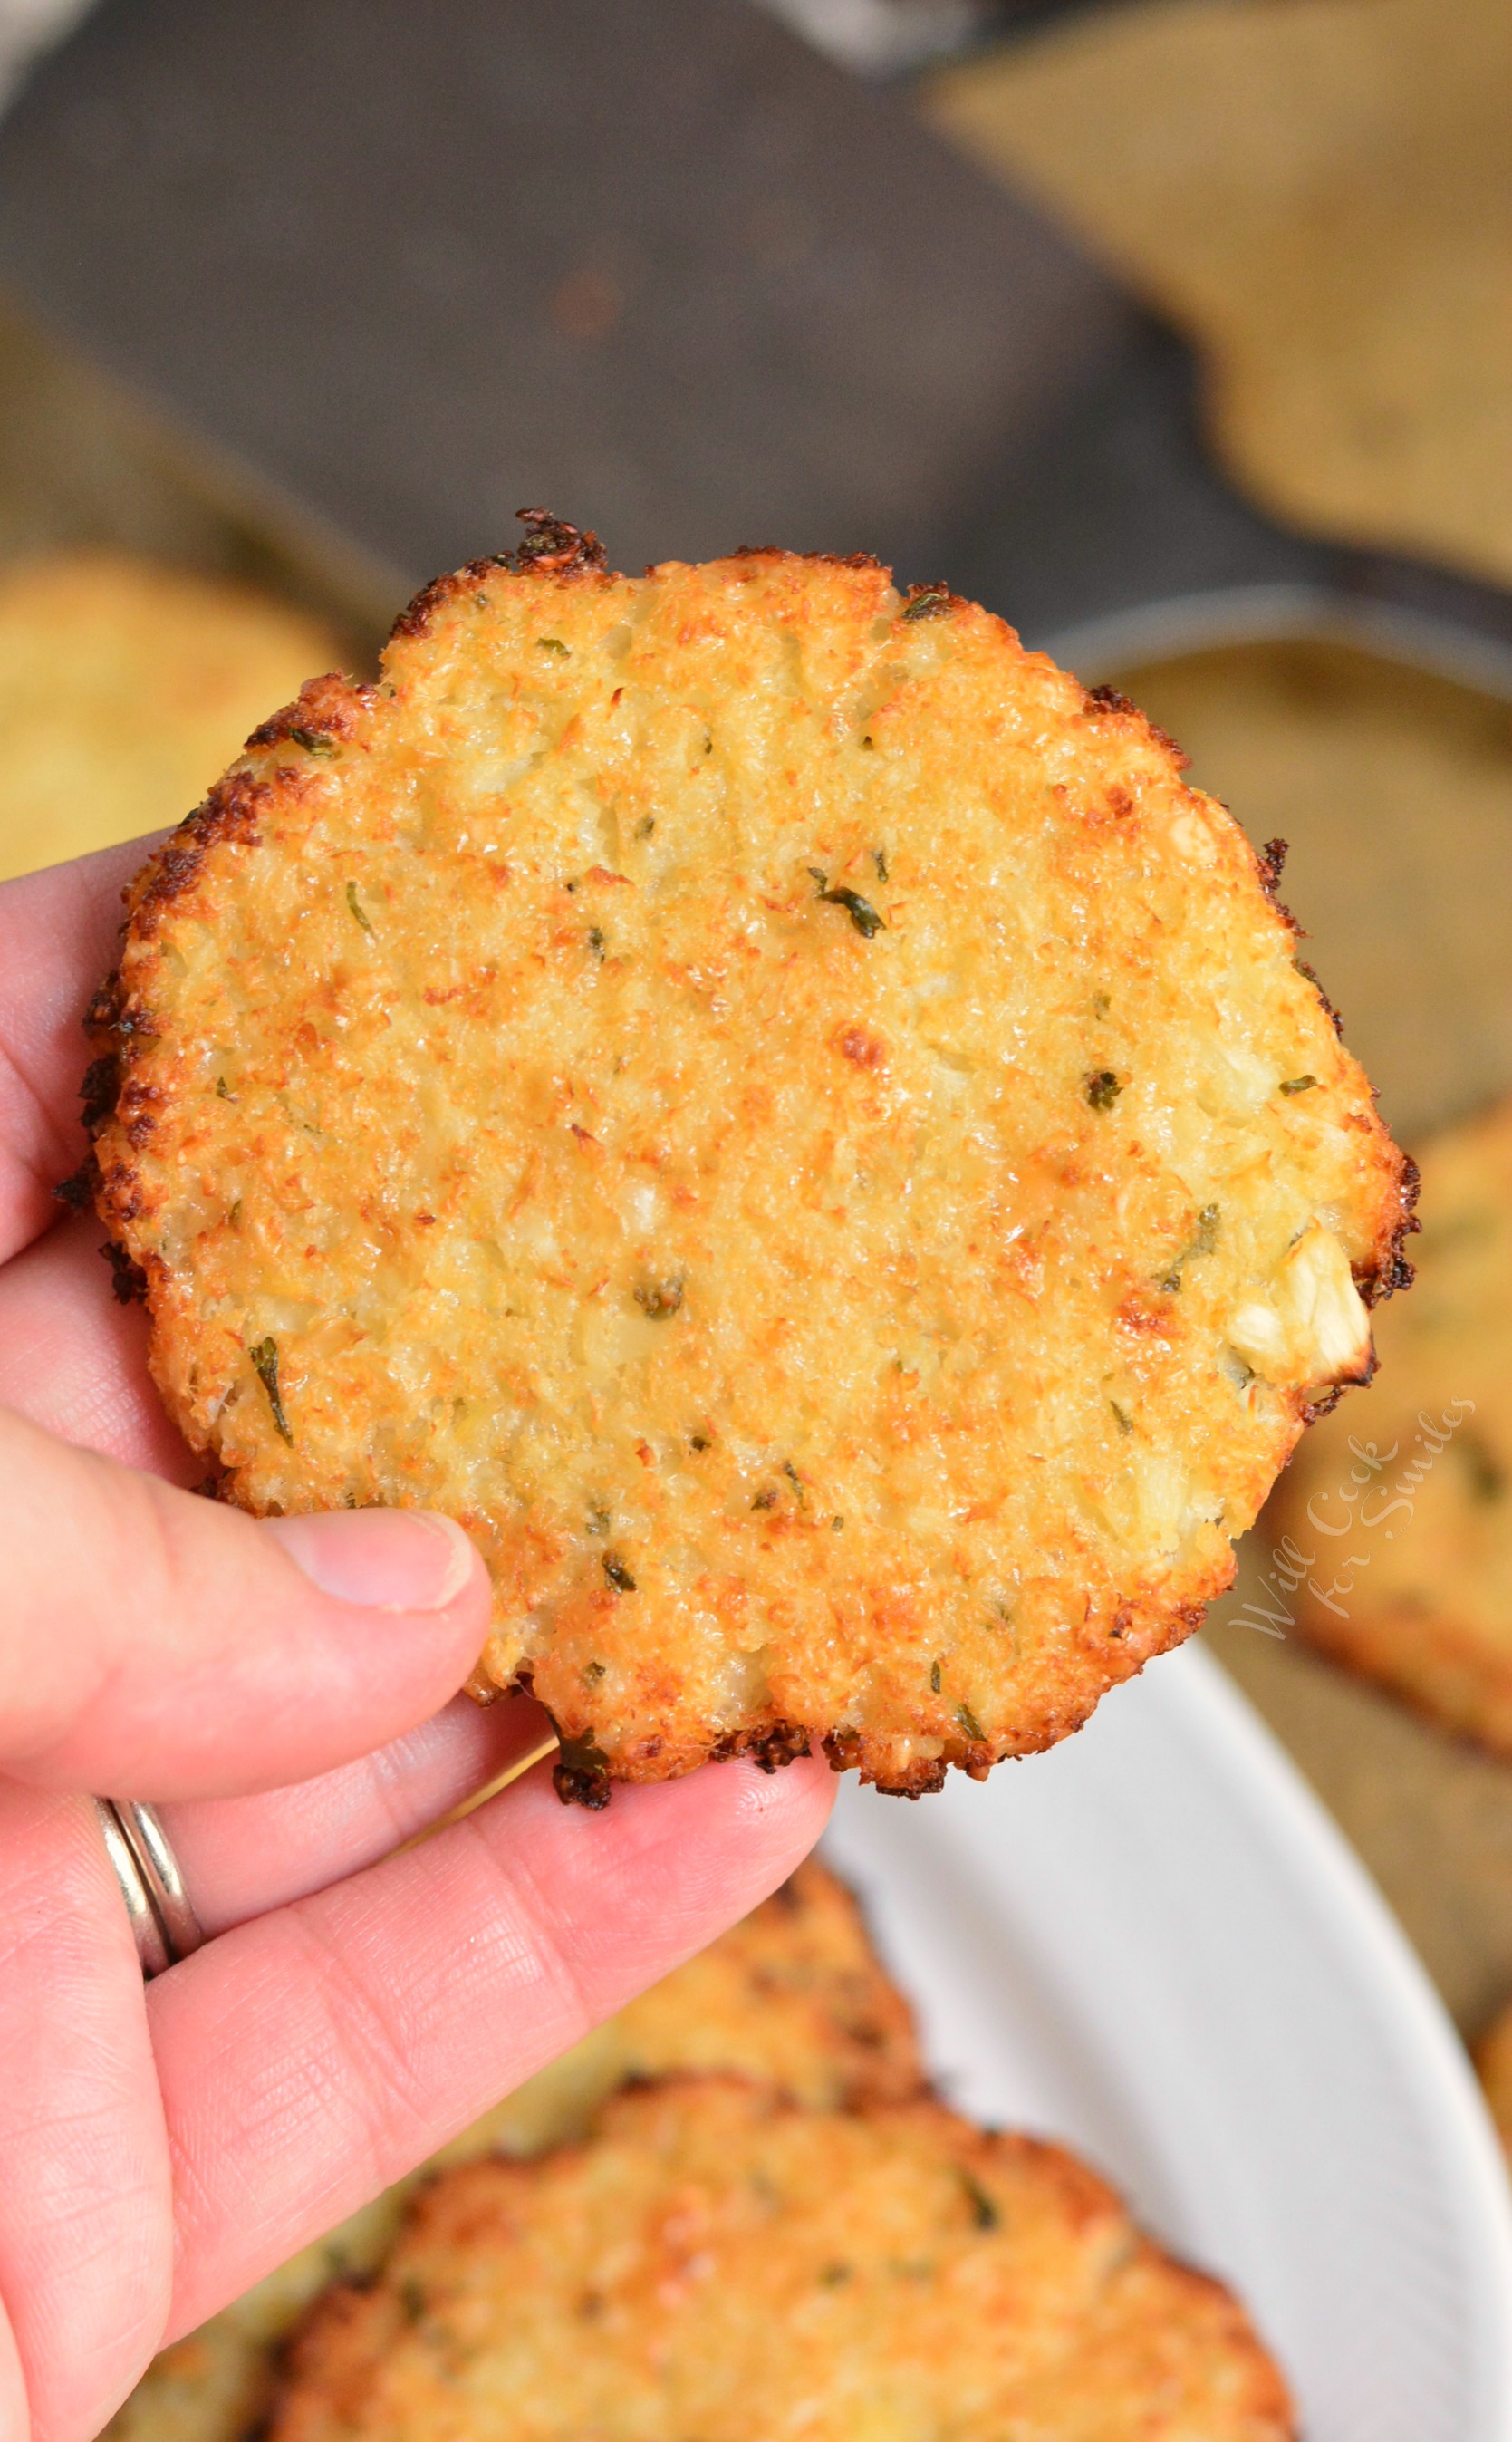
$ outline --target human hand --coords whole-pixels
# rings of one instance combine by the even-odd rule
[[[540,1741],[544,1717],[519,1698],[482,1711],[455,1694],[483,1641],[489,1598],[483,1564],[456,1527],[410,1513],[373,1511],[260,1523],[188,1492],[204,1471],[170,1427],[146,1376],[144,1316],[114,1303],[93,1216],[62,1217],[50,1192],[84,1152],[73,1113],[83,1053],[79,1016],[112,957],[120,886],[144,857],[138,844],[0,887],[0,1516],[5,1541],[0,1670],[0,2442],[88,2442],[162,2342],[187,2330],[425,2156],[611,2011],[708,1941],[777,1885],[819,1834],[834,1784],[824,1763],[803,1761],[773,1778],[731,1763],[659,1788],[620,1788],[606,1814],[560,1807],[543,1767],[413,1851],[392,1850]],[[157,1801],[209,1942],[146,1987],[89,1792]]]

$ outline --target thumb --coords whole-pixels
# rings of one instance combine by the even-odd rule
[[[459,1525],[426,1512],[370,1508],[259,1522],[55,1439],[10,1412],[0,1410],[0,1530],[4,1542],[0,1680],[0,1771],[35,1785],[161,1799],[245,1793],[307,1778],[378,1747],[438,1709],[458,1688],[487,1637],[490,1592],[482,1560]]]

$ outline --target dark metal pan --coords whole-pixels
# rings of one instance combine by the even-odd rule
[[[0,275],[43,321],[154,407],[239,486],[366,562],[390,594],[509,537],[514,508],[538,500],[601,530],[620,565],[760,541],[883,555],[906,576],[947,574],[1089,670],[1222,635],[1339,624],[1502,688],[1512,683],[1512,601],[1499,592],[1384,556],[1336,549],[1284,532],[1246,506],[1210,467],[1195,434],[1188,357],[1066,240],[920,126],[902,95],[854,79],[739,0],[109,0],[41,69],[0,132]]]

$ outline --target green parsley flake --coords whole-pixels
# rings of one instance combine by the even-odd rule
[[[1177,1256],[1170,1271],[1159,1283],[1160,1289],[1174,1294],[1181,1288],[1183,1268],[1193,1260],[1211,1253],[1216,1244],[1219,1219],[1219,1207],[1210,1203],[1199,1212],[1196,1232]]]
[[[854,891],[846,887],[829,887],[826,873],[811,866],[808,871],[817,886],[816,895],[821,902],[842,907],[847,911],[853,926],[864,939],[870,939],[881,930],[886,929],[884,919],[868,902]]]
[[[1455,1445],[1456,1453],[1466,1472],[1472,1498],[1482,1503],[1498,1503],[1506,1491],[1506,1475],[1492,1450],[1479,1434],[1465,1431]]]
[[[960,2170],[960,2178],[972,2211],[974,2226],[984,2232],[999,2227],[1000,2217],[997,2207],[985,2189],[973,2174],[962,2166]]]
[[[276,1340],[270,1336],[250,1347],[248,1354],[266,1394],[276,1430],[286,1444],[292,1447],[294,1438],[282,1401],[279,1377],[279,1354]]]
[[[404,2280],[399,2286],[399,2297],[402,2314],[406,2323],[412,2325],[420,2323],[427,2312],[428,2302],[426,2290],[418,2280],[410,2277]]]

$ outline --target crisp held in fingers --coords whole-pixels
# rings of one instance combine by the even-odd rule
[[[1312,1409],[1372,1367],[1367,1306],[1401,1280],[1412,1181],[1273,896],[1275,870],[1132,705],[1026,651],[1003,621],[935,586],[902,593],[879,564],[763,552],[617,576],[592,538],[534,513],[521,549],[437,581],[401,617],[373,686],[320,679],[273,720],[135,884],[119,969],[97,997],[91,1194],[152,1314],[154,1373],[179,1429],[214,1462],[224,1497],[262,1514],[394,1503],[441,1510],[466,1525],[493,1573],[495,1616],[475,1686],[532,1687],[562,1732],[562,1794],[599,1804],[613,1780],[658,1780],[738,1752],[775,1765],[815,1743],[885,1788],[914,1795],[1073,1731],[1106,1689],[1193,1629]]]

